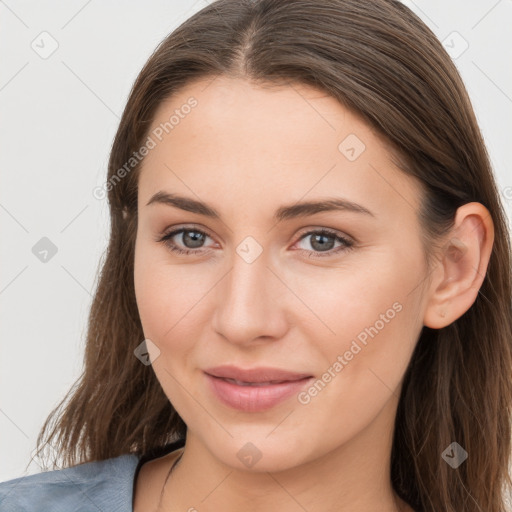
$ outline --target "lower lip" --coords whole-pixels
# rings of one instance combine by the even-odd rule
[[[214,393],[221,402],[235,409],[247,412],[260,412],[271,408],[293,395],[298,393],[313,377],[308,377],[304,379],[260,386],[244,386],[233,383],[220,378],[205,374]]]

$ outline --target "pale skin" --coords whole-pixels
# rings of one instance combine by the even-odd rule
[[[420,184],[393,166],[385,142],[364,122],[331,97],[315,89],[298,85],[267,89],[244,80],[220,77],[193,83],[161,105],[154,118],[152,129],[163,123],[192,96],[199,102],[145,157],[140,175],[138,197],[138,226],[135,255],[135,291],[144,333],[161,351],[152,364],[162,388],[188,427],[185,448],[143,465],[136,483],[134,510],[197,511],[364,512],[412,511],[392,490],[389,469],[393,428],[402,379],[423,326],[439,329],[455,321],[473,305],[485,275],[495,234],[488,210],[479,203],[469,203],[458,209],[454,226],[430,273],[425,265],[417,214],[421,193]],[[294,396],[265,412],[242,412],[220,403],[207,386],[202,370],[212,365],[233,364],[241,367],[270,366],[321,377],[365,328],[371,326],[396,303],[403,307],[306,405]],[[373,215],[349,211],[326,211],[276,222],[272,216],[279,207],[326,198],[344,198],[371,211]],[[146,204],[159,190],[208,203],[221,215],[216,219],[160,203]],[[188,255],[176,254],[157,239],[182,226],[190,236],[198,229],[207,234],[202,245],[191,245],[181,232],[172,239],[179,248],[198,252]],[[366,147],[353,162],[337,146],[353,133]],[[261,254],[249,264],[235,249],[250,235],[262,249]],[[248,441],[257,447],[262,459],[247,468],[236,455]],[[324,228],[334,231],[326,257],[314,242],[314,231]],[[159,509],[160,493],[171,465],[182,451],[184,456],[168,480]],[[343,246],[336,235],[354,241],[351,249],[336,250]],[[450,240],[461,241],[455,258]]]

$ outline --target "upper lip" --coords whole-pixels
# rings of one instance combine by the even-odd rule
[[[303,379],[307,377],[312,377],[310,374],[294,372],[272,367],[259,367],[244,369],[229,365],[222,365],[204,370],[205,373],[216,377],[233,379],[244,382],[251,382],[256,383],[276,381],[278,382],[287,381],[294,381]]]

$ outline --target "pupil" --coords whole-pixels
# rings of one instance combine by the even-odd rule
[[[314,235],[312,239],[311,245],[317,250],[323,251],[331,249],[334,243],[333,237],[331,236],[324,235],[318,234],[319,235]],[[325,239],[331,239],[331,243],[327,243],[326,244]],[[315,246],[318,242],[316,242],[320,239],[324,241],[323,242],[319,242],[319,245]]]
[[[202,242],[203,242],[203,235],[200,233],[192,231],[187,231],[183,233],[183,241],[186,246],[190,248],[195,248],[200,247]],[[193,236],[188,235],[192,232]],[[190,247],[189,243],[191,243]]]
[[[311,244],[316,250],[323,251],[329,250],[333,247],[334,241],[332,236],[326,235],[318,234],[313,236]],[[200,247],[203,242],[204,235],[200,233],[192,231],[187,231],[183,233],[183,241],[186,246],[191,248],[195,248]],[[332,242],[325,242],[330,239]]]

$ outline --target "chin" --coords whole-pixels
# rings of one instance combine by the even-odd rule
[[[289,470],[308,461],[308,450],[299,439],[294,440],[288,435],[273,434],[271,438],[268,435],[270,428],[261,429],[260,433],[251,428],[248,433],[247,425],[243,425],[240,434],[228,439],[224,438],[222,443],[210,439],[208,442],[211,453],[224,464],[236,470],[258,473],[263,472],[275,472]]]

